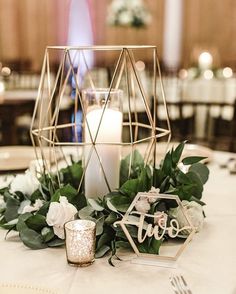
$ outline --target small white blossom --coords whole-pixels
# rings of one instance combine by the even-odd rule
[[[36,176],[33,174],[28,170],[24,173],[26,174],[20,174],[15,177],[12,181],[10,187],[10,192],[13,193],[19,191],[26,195],[31,196],[38,188],[40,184]]]
[[[66,197],[65,196],[61,196],[59,200],[59,202],[53,202],[51,203],[46,217],[46,221],[49,226],[53,226],[54,233],[61,239],[65,239],[64,232],[64,226],[66,222],[70,221],[75,219],[75,214],[76,216],[77,211],[76,207],[69,203]]]
[[[148,200],[149,203],[152,204],[156,202],[158,198],[158,196],[151,196],[153,197],[149,197]],[[150,194],[150,192],[155,194],[159,194],[160,193],[160,189],[158,188],[152,187],[149,192]]]
[[[184,200],[183,199],[182,204],[187,213],[192,224],[195,228],[197,232],[200,231],[203,225],[204,220],[203,209],[201,205],[194,201],[189,202],[189,201]],[[180,207],[176,207],[178,208],[171,209],[171,214],[178,222],[181,228],[188,225],[186,218],[183,213]]]
[[[143,213],[147,213],[150,209],[150,205],[147,199],[148,198],[143,198],[145,199],[138,200],[135,205],[136,210],[139,212]]]

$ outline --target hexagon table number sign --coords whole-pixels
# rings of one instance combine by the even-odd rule
[[[163,88],[156,46],[80,46],[76,47],[64,46],[48,46],[45,52],[37,98],[31,126],[31,139],[36,151],[37,158],[44,158],[44,170],[50,175],[51,170],[55,171],[57,180],[60,186],[60,175],[59,170],[63,163],[65,167],[71,164],[69,154],[82,162],[82,174],[77,189],[83,191],[88,198],[95,198],[102,197],[107,193],[119,188],[120,178],[120,160],[130,153],[130,168],[133,161],[134,153],[137,149],[144,158],[144,163],[156,167],[156,147],[159,140],[169,142],[171,134],[170,126]],[[164,124],[158,126],[157,119],[157,101],[164,105]],[[71,115],[66,116],[65,105],[69,100]],[[98,67],[92,67],[92,59]],[[145,56],[145,62],[141,60]],[[102,64],[103,68],[99,68]]]
[[[135,263],[176,268],[176,261],[192,238],[195,233],[195,228],[191,223],[189,217],[178,196],[166,194],[159,194],[158,192],[152,191],[146,193],[142,192],[138,193],[125,214],[122,219],[114,224],[116,227],[120,225],[122,229],[137,257],[131,261]],[[178,209],[181,221],[172,216],[173,209]]]

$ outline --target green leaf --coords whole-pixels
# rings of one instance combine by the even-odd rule
[[[116,206],[112,205],[111,201],[110,203],[110,198],[109,200],[108,198],[106,203],[108,208],[112,211],[118,213],[118,210],[114,207]]]
[[[191,189],[191,194],[189,196],[189,200],[192,195],[199,199],[201,199],[203,190],[203,185],[201,180],[198,175],[198,174],[195,173],[191,171],[186,174],[187,175],[190,180],[191,178],[192,183],[194,184],[192,188]]]
[[[148,239],[147,239],[142,243],[140,243],[136,244],[137,247],[140,253],[149,253],[149,248]]]
[[[61,195],[59,190],[58,190],[52,195],[51,200],[51,202],[59,202],[60,197]]]
[[[116,213],[112,211],[107,217],[105,220],[105,223],[109,225],[113,224],[116,220],[117,222],[118,217]],[[112,207],[114,207],[113,205]]]
[[[126,225],[127,230],[128,230],[130,235],[132,236],[130,237],[137,238],[138,228],[135,226],[130,225]],[[123,239],[127,239],[126,236],[121,228],[122,227],[115,227],[117,228],[113,228],[115,229],[117,233],[116,232],[117,237],[121,237]]]
[[[182,184],[190,184],[192,183],[188,176],[186,174],[179,170],[177,175],[176,178],[177,181]]]
[[[157,188],[159,188],[161,185],[166,176],[164,172],[165,171],[163,171],[160,169],[154,169],[153,174],[153,186]]]
[[[143,169],[142,169],[141,173],[138,179],[138,186],[137,188],[138,192],[145,192],[150,190],[152,186],[151,171],[149,166],[147,166]]]
[[[116,243],[116,248],[124,248],[131,249],[132,248],[129,242],[123,241],[116,241],[115,245]]]
[[[170,184],[170,178],[171,180],[170,176],[166,176],[162,183],[161,184],[159,188],[160,188],[160,193],[164,193],[165,191],[169,190]]]
[[[18,222],[18,218],[14,219],[6,223],[2,224],[1,225],[2,228],[9,230],[11,230],[16,227],[16,226]]]
[[[37,214],[42,214],[40,215],[46,216],[50,205],[50,202],[45,202],[42,207],[38,210]]]
[[[128,195],[131,198],[135,198],[133,197],[137,194],[138,190],[138,186],[139,180],[137,179],[133,179],[126,181],[121,187],[119,190],[121,193]]]
[[[194,156],[189,156],[191,157],[187,157],[182,160],[182,163],[185,165],[191,165],[199,162],[207,158],[208,157]]]
[[[60,170],[61,175],[63,179],[63,183],[65,184],[69,184],[73,187],[77,189],[79,187],[82,177],[83,171],[82,164],[80,161],[79,163],[75,163],[65,168]]]
[[[47,246],[44,242],[43,237],[38,233],[31,229],[25,228],[24,229],[20,231],[20,237],[23,243],[28,247],[32,249],[42,249],[47,247]]]
[[[19,230],[19,232],[23,230],[23,229],[27,229],[28,228],[25,222],[26,222],[27,219],[33,215],[30,213],[25,213],[21,215],[18,218],[18,222],[16,228],[18,232]]]
[[[97,243],[96,250],[98,250],[103,246],[107,244],[108,245],[114,236],[113,235],[115,234],[112,234],[111,229],[108,231],[103,233],[99,238]]]
[[[185,144],[185,142],[181,142],[172,152],[172,161],[176,166],[179,161],[181,157]]]
[[[43,227],[47,226],[46,217],[40,214],[36,214],[31,216],[25,221],[25,222],[28,227],[29,228],[34,230],[35,231],[40,231],[44,228]]]
[[[209,170],[206,165],[199,163],[195,163],[197,164],[193,164],[190,168],[189,171],[193,172],[198,175],[198,176],[200,179],[203,185],[204,184],[207,182],[209,175]]]
[[[41,230],[41,234],[43,238],[44,242],[48,242],[49,241],[55,236],[52,228],[50,227],[45,227]]]
[[[95,258],[100,258],[104,256],[110,249],[110,247],[106,245],[103,245],[102,247],[97,250],[95,254]]]
[[[85,219],[89,216],[91,216],[91,215],[94,211],[94,210],[91,206],[88,206],[84,207],[84,208],[80,210],[78,214],[80,219]]]
[[[103,211],[104,209],[105,208],[101,206],[97,200],[90,198],[88,199],[87,200],[90,205],[91,205],[94,210],[99,211]]]
[[[7,222],[8,222],[18,217],[18,209],[20,205],[20,201],[12,197],[9,197],[6,202],[6,209],[4,215]]]
[[[76,207],[78,211],[85,207],[86,205],[87,207],[87,201],[85,195],[83,193],[79,193],[81,194],[78,194],[78,196],[75,201],[72,202],[72,205],[73,203]]]
[[[125,196],[115,196],[110,199],[111,204],[119,211],[122,212],[126,212],[131,203],[131,199],[130,201],[129,197]]]
[[[171,174],[172,166],[172,161],[170,152],[167,152],[167,153],[164,159],[162,166],[162,170],[164,171],[165,175],[169,175]]]
[[[103,216],[97,220],[96,223],[96,236],[98,236],[102,234],[103,233],[103,229],[105,228],[103,228],[105,217],[106,216]]]
[[[30,196],[30,200],[33,202],[38,199],[45,200],[45,197],[43,196],[41,191],[39,190],[41,189],[37,189],[37,190],[33,192],[34,193]]]
[[[48,247],[57,247],[61,246],[65,244],[65,240],[64,240],[57,238],[56,239],[49,242],[47,244]]]
[[[69,184],[66,184],[68,185],[61,187],[63,188],[58,189],[52,197],[51,202],[58,202],[60,197],[61,196],[62,196],[66,197],[69,203],[73,203],[75,199],[78,195],[78,191]]]
[[[153,237],[150,244],[148,251],[149,253],[154,254],[159,254],[160,247],[162,243],[162,240],[157,240]]]
[[[120,172],[120,186],[121,186],[129,179],[136,178],[138,177],[141,170],[144,166],[144,160],[142,156],[138,151],[139,150],[134,150],[132,153],[127,156],[121,161]],[[130,175],[129,173],[130,171]]]

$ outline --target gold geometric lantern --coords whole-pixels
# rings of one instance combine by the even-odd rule
[[[60,47],[50,46],[46,48],[42,69],[41,78],[31,128],[31,136],[33,144],[36,148],[37,156],[44,159],[45,168],[48,172],[55,170],[60,185],[59,167],[71,163],[70,156],[82,161],[83,173],[77,189],[84,189],[86,197],[101,197],[107,193],[119,187],[120,160],[129,154],[130,168],[137,150],[142,154],[145,164],[156,165],[156,153],[157,143],[160,139],[170,141],[170,127],[161,78],[156,46],[84,46],[72,47],[66,46]],[[157,101],[164,105],[166,120],[166,126],[158,126],[157,115]],[[94,69],[91,65],[91,58],[98,67]],[[69,101],[69,107],[65,110],[65,101]],[[161,88],[157,92],[157,87]],[[107,64],[111,60],[111,64]]]

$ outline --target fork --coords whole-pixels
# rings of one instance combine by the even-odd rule
[[[169,277],[172,286],[175,293],[176,294],[192,294],[192,292],[188,286],[184,278],[181,274],[173,274]]]

